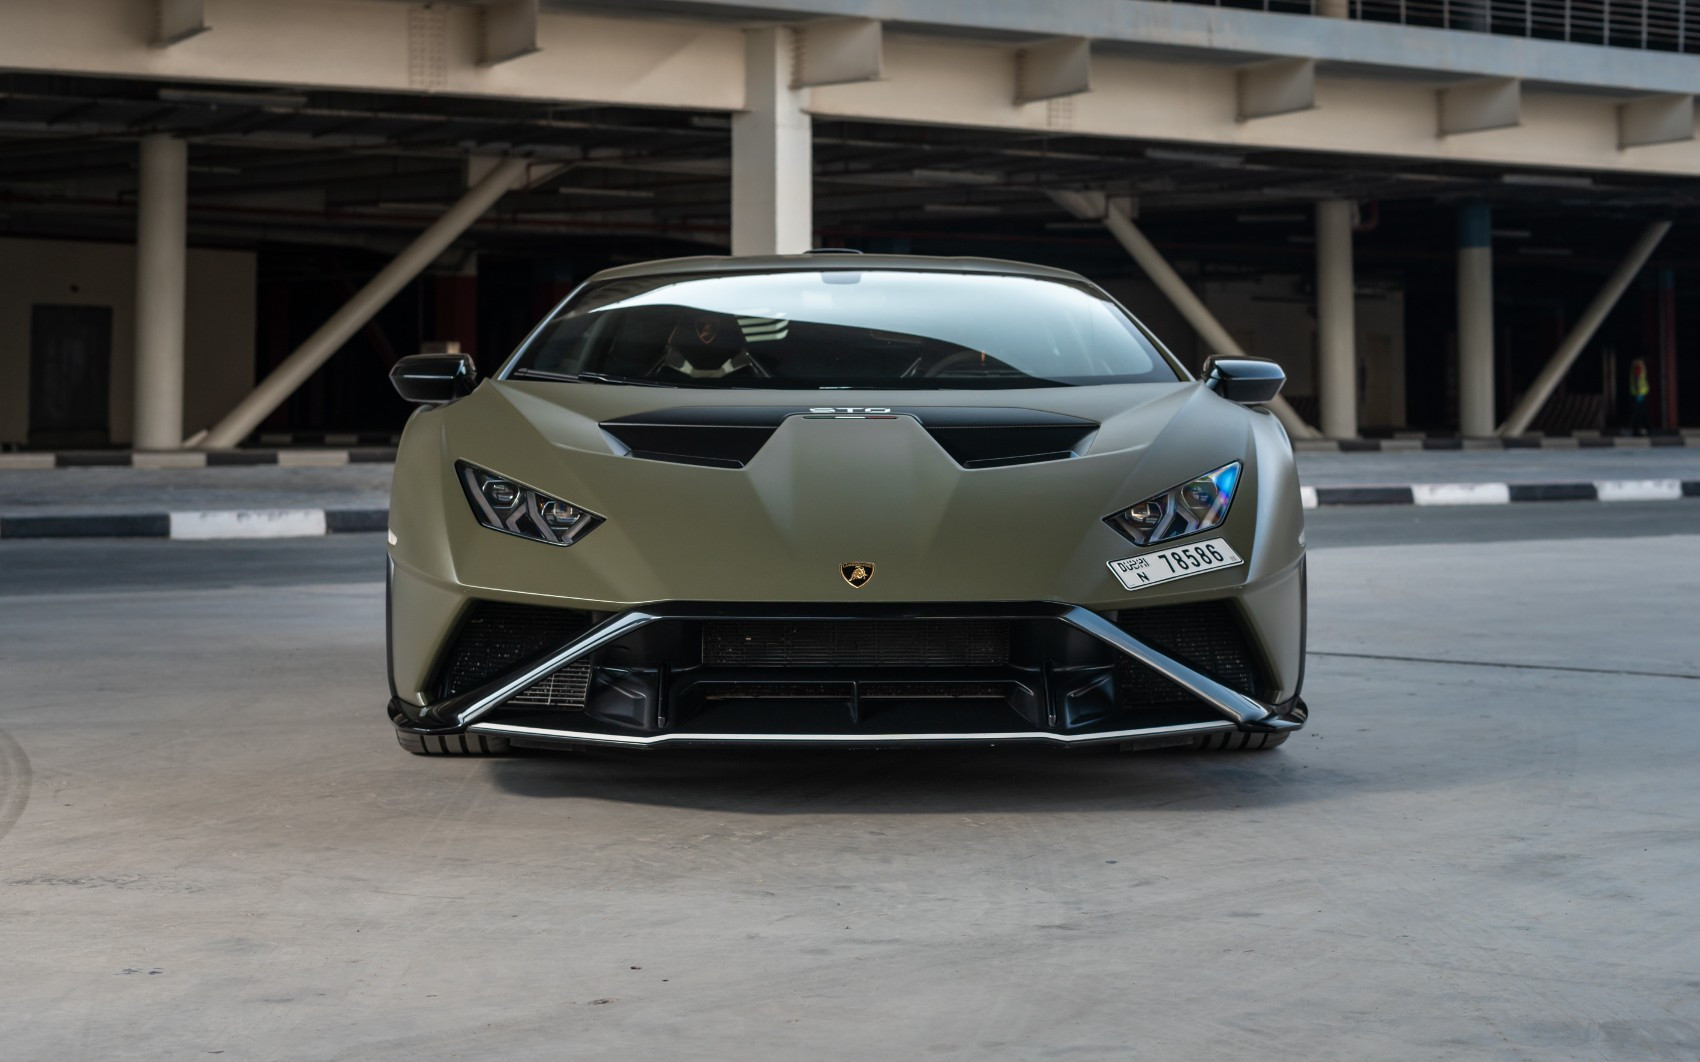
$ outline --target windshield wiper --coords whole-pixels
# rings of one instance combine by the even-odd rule
[[[658,381],[593,372],[582,372],[574,374],[555,373],[536,369],[522,367],[514,370],[512,375],[527,378],[542,379],[566,382],[588,382],[612,384],[623,384],[658,387],[668,387],[673,385]]]

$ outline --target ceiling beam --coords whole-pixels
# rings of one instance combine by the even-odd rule
[[[207,31],[204,8],[204,0],[143,0],[153,7],[154,24],[150,44],[157,48],[164,48],[198,35]]]
[[[493,0],[479,9],[479,66],[490,67],[538,52],[538,0]]]
[[[1626,102],[1618,107],[1619,148],[1627,148],[1691,140],[1695,138],[1695,118],[1694,97],[1691,93],[1648,96]]]
[[[1240,68],[1237,72],[1238,120],[1242,122],[1310,110],[1316,106],[1316,61],[1305,58],[1289,58],[1257,63]]]
[[[871,19],[838,19],[805,24],[794,28],[795,49],[792,87],[797,88],[878,80],[883,76],[883,34],[881,22]]]
[[[1019,105],[1087,93],[1091,89],[1090,66],[1091,41],[1083,37],[1061,37],[1028,46],[1017,51],[1015,100]]]
[[[1515,127],[1521,124],[1521,82],[1511,78],[1488,78],[1463,82],[1443,88],[1438,93],[1438,133],[1442,136]]]

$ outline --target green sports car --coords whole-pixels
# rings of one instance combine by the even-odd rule
[[[1290,441],[1266,408],[1284,380],[1272,362],[1214,359],[1197,380],[1126,310],[1078,274],[1006,261],[819,252],[768,258],[697,257],[609,269],[586,281],[531,333],[494,377],[478,383],[467,356],[422,354],[401,360],[391,376],[403,397],[421,404],[400,440],[391,503],[388,596],[390,715],[403,747],[418,754],[489,754],[520,746],[1053,744],[1269,749],[1304,723],[1305,561],[1303,513]]]

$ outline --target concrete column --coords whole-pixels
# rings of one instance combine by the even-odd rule
[[[1315,7],[1315,13],[1322,17],[1345,19],[1350,18],[1350,0],[1317,0]]]
[[[1490,207],[1484,203],[1468,203],[1458,209],[1458,264],[1457,268],[1459,429],[1464,437],[1487,437],[1495,433],[1493,285]]]
[[[184,348],[185,344],[187,143],[167,135],[153,133],[140,142],[137,228],[133,446],[140,450],[175,450],[183,443]]]
[[[1316,287],[1318,342],[1318,373],[1321,432],[1329,438],[1355,438],[1358,433],[1358,393],[1355,342],[1355,290],[1353,256],[1353,203],[1345,200],[1328,200],[1316,205]]]
[[[732,116],[732,254],[740,255],[803,253],[812,245],[812,122],[806,111],[808,90],[792,88],[794,31],[781,27],[746,31],[746,109]]]

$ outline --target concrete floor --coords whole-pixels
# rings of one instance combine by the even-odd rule
[[[1700,535],[1688,507],[1667,504],[1599,537],[1523,537],[1532,506],[1491,508],[1439,527],[1363,512],[1313,512],[1311,728],[1276,753],[1230,756],[988,752],[543,755],[491,762],[415,759],[396,749],[382,717],[381,539],[359,535],[289,544],[0,542],[0,1053],[10,1062],[70,1059],[508,1059],[1226,1058],[1692,1059],[1700,1055],[1700,939],[1691,902],[1700,867]]]

